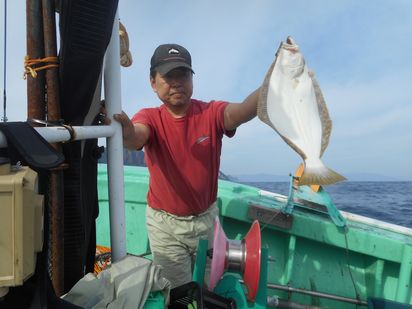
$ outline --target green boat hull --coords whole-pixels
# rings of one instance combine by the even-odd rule
[[[260,219],[262,244],[268,250],[267,277],[268,288],[266,294],[297,303],[327,308],[356,308],[355,304],[318,296],[311,292],[320,293],[367,302],[368,298],[379,298],[406,304],[412,304],[412,230],[346,213],[347,227],[337,227],[329,217],[319,213],[295,208],[289,219],[290,226],[284,224],[287,220],[280,220],[283,214],[278,211],[284,207],[286,197],[264,193],[260,189],[227,181],[219,181],[218,204],[222,226],[229,239],[242,238],[248,231],[254,218]],[[124,173],[127,245],[127,252],[137,255],[150,251],[145,224],[145,213],[149,174],[146,168],[125,166]],[[110,247],[110,228],[109,219],[106,165],[100,165],[98,179],[100,212],[97,221],[97,244]],[[282,290],[276,286],[288,287],[310,292],[305,293]]]

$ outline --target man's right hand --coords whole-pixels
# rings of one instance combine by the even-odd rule
[[[148,142],[149,138],[150,132],[147,126],[143,124],[138,123],[134,124],[128,116],[123,110],[120,114],[113,114],[113,119],[120,123],[122,127],[123,141],[123,145],[127,148],[133,150],[140,149]],[[104,102],[102,100],[100,109],[101,121],[104,125],[110,125],[111,121],[106,115],[106,111]]]
[[[113,118],[121,124],[123,133],[123,139],[124,141],[129,140],[134,140],[135,136],[135,131],[134,126],[132,122],[128,116],[123,110],[120,114],[115,114],[114,113]]]

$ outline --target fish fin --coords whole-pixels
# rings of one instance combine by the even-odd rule
[[[275,58],[267,73],[260,89],[259,97],[257,107],[257,115],[260,120],[268,125],[274,129],[275,129],[269,118],[267,110],[267,99],[269,87],[270,79],[272,73],[275,66],[276,60],[278,58]]]
[[[275,54],[275,58],[272,63],[267,72],[260,88],[260,91],[257,106],[257,115],[260,120],[276,130],[276,129],[270,120],[269,117],[267,110],[267,100],[270,82],[271,76],[278,60],[278,56],[282,47],[284,43],[282,42],[281,42]]]
[[[322,156],[328,145],[332,129],[332,122],[330,118],[326,103],[319,85],[315,77],[315,73],[313,71],[309,71],[309,77],[311,78],[313,87],[315,92],[316,100],[318,108],[320,119],[321,117],[322,130],[322,134],[321,149],[320,156]]]
[[[346,180],[346,178],[329,168],[325,166],[317,167],[308,167],[306,166],[301,177],[299,179],[299,185],[330,185],[342,181]]]
[[[299,180],[303,173],[305,166],[303,163],[301,163],[296,170],[294,176],[294,181],[293,185],[297,187],[298,185],[299,187]],[[320,190],[321,186],[316,184],[317,185],[310,185],[310,187],[313,192],[317,192]]]

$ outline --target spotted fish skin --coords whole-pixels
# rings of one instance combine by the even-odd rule
[[[257,112],[259,119],[274,129],[288,145],[300,155],[304,161],[305,168],[299,180],[299,185],[329,185],[346,179],[324,165],[321,158],[328,145],[332,128],[332,124],[325,101],[320,88],[312,72],[308,68],[304,58],[298,46],[290,36],[286,41],[281,43],[277,51],[275,59],[268,71],[261,88]]]

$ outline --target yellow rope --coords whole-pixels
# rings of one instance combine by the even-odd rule
[[[39,71],[51,68],[57,67],[59,66],[58,61],[58,57],[48,57],[36,59],[31,59],[26,55],[24,59],[24,79],[26,79],[28,74],[29,74],[34,78],[38,77],[37,76],[37,71]],[[42,65],[40,66],[35,67],[37,66],[36,65]]]

